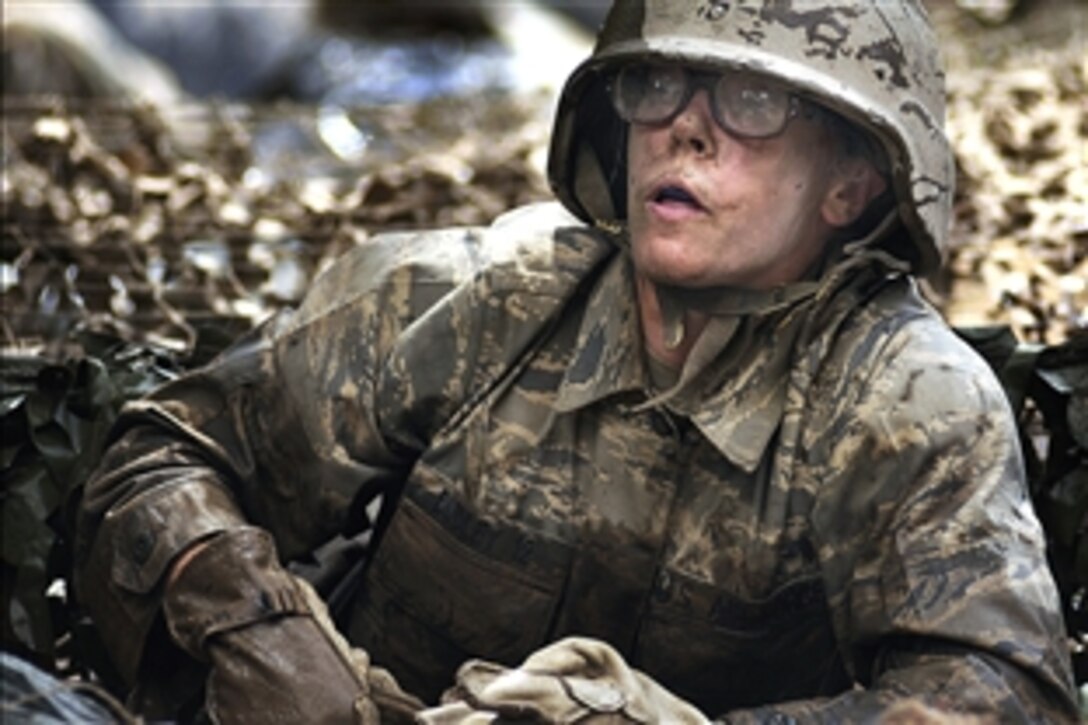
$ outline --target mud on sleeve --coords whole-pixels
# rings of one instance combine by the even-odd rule
[[[216,360],[125,407],[99,469],[88,483],[77,523],[76,581],[78,594],[94,618],[124,677],[135,677],[144,643],[159,610],[162,578],[175,556],[196,541],[251,524],[271,532],[280,558],[286,560],[313,549],[350,525],[355,494],[373,478],[395,475],[409,465],[414,451],[389,450],[390,430],[379,421],[382,409],[409,404],[410,395],[377,404],[377,379],[401,373],[387,364],[416,320],[429,318],[453,291],[475,280],[478,267],[463,231],[450,241],[423,234],[376,239],[344,256],[319,279],[298,311],[281,313],[239,341]],[[442,397],[419,378],[409,388],[423,401]],[[452,359],[430,339],[421,341],[435,360]],[[449,336],[451,346],[460,346],[460,328]]]
[[[943,710],[996,715],[1004,721],[1059,722],[1076,720],[1072,680],[1058,596],[1047,565],[1043,534],[1027,493],[1016,427],[1002,391],[987,367],[941,326],[919,321],[893,335],[853,394],[843,398],[838,414],[830,417],[824,443],[814,436],[809,453],[822,492],[814,514],[829,600],[840,645],[858,688],[833,699],[789,703],[724,718],[729,722],[760,722],[774,715],[821,721],[858,722],[877,717],[909,696]]]

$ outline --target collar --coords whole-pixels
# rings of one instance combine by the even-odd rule
[[[628,254],[615,254],[599,278],[588,299],[579,330],[573,359],[565,373],[557,395],[556,407],[559,412],[570,412],[620,392],[649,390],[650,384],[649,374],[644,361],[633,274]]]
[[[559,387],[555,408],[560,412],[572,412],[617,394],[635,392],[646,400],[634,410],[661,407],[689,418],[722,455],[750,474],[755,471],[780,422],[785,403],[786,381],[770,371],[782,371],[784,364],[778,358],[789,355],[789,344],[778,344],[776,331],[771,329],[767,345],[752,345],[754,334],[767,335],[763,327],[768,320],[753,316],[715,318],[701,336],[675,386],[652,398],[652,380],[646,362],[635,299],[633,271],[627,254],[619,254],[609,263],[589,297],[577,337],[576,353]],[[700,394],[712,380],[716,389],[711,395]]]
[[[906,273],[901,264],[884,253],[859,246],[854,248],[822,279],[814,292],[759,314],[746,310],[715,316],[694,347],[674,387],[655,395],[643,348],[631,264],[628,253],[616,254],[602,273],[588,299],[578,333],[575,355],[560,385],[555,406],[558,412],[571,412],[617,394],[635,392],[645,400],[635,410],[658,407],[689,418],[714,447],[733,464],[751,475],[758,468],[780,425],[785,409],[797,350],[834,331],[857,307],[860,290]]]
[[[734,465],[751,474],[757,469],[778,429],[784,412],[789,383],[792,351],[804,315],[799,311],[769,318],[750,317],[735,319],[736,331],[718,355],[716,364],[706,370],[708,387],[713,393],[701,397],[689,412],[692,421],[709,441]]]

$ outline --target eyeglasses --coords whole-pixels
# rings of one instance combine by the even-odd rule
[[[743,71],[731,72],[696,71],[677,64],[643,63],[623,67],[612,79],[609,92],[614,107],[624,121],[657,126],[669,122],[685,108],[698,88],[707,88],[713,117],[722,129],[738,138],[765,139],[779,135],[799,112],[801,102],[796,96],[774,81],[758,74]]]

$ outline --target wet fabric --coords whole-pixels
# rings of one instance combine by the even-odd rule
[[[138,722],[104,691],[88,683],[65,682],[8,652],[0,652],[0,721],[8,725],[52,725],[96,723],[118,725]]]
[[[352,723],[367,725],[413,721],[412,714],[422,705],[401,694],[387,674],[371,667],[367,653],[351,647],[329,621],[324,605],[310,587],[278,565],[271,536],[256,529],[235,529],[201,543],[168,589],[163,602],[164,619],[174,641],[197,661],[211,664],[204,706],[210,721],[220,724],[262,722]]]
[[[379,488],[396,501],[345,627],[347,638],[411,692],[433,703],[471,657],[513,667],[543,646],[571,634],[602,639],[634,667],[710,716],[752,723],[776,714],[850,722],[873,718],[910,692],[937,707],[1056,722],[1074,718],[1073,687],[1056,593],[1044,558],[1042,533],[1027,497],[1015,424],[993,374],[921,298],[910,278],[874,259],[826,291],[819,306],[745,317],[678,396],[659,402],[642,350],[629,260],[603,233],[580,226],[552,204],[515,211],[492,226],[380,237],[347,255],[318,282],[298,311],[272,320],[217,361],[128,407],[80,513],[78,586],[122,670],[133,683],[156,676],[138,663],[162,646],[152,625],[160,606],[159,581],[177,552],[203,537],[256,524],[272,532],[282,559],[298,557],[338,533],[352,534],[368,524],[359,493]],[[784,343],[781,323],[800,316]]]

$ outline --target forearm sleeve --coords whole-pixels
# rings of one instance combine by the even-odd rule
[[[273,320],[239,342],[216,361],[161,388],[148,398],[131,403],[123,410],[101,464],[86,486],[77,521],[75,577],[77,594],[95,622],[122,676],[132,682],[138,670],[144,646],[160,607],[162,579],[177,556],[197,541],[254,524],[272,533],[280,558],[287,559],[306,552],[346,529],[355,492],[380,470],[357,461],[339,461],[317,449],[330,445],[307,426],[283,370],[281,350],[284,320]]]
[[[269,354],[262,330],[216,365],[166,386],[151,398],[130,404],[122,413],[99,467],[86,485],[77,520],[75,581],[79,598],[94,619],[121,674],[130,682],[134,679],[147,638],[160,607],[162,578],[177,555],[198,541],[249,525],[244,503],[245,480],[255,475],[249,436],[247,392],[259,387],[268,370]]]

